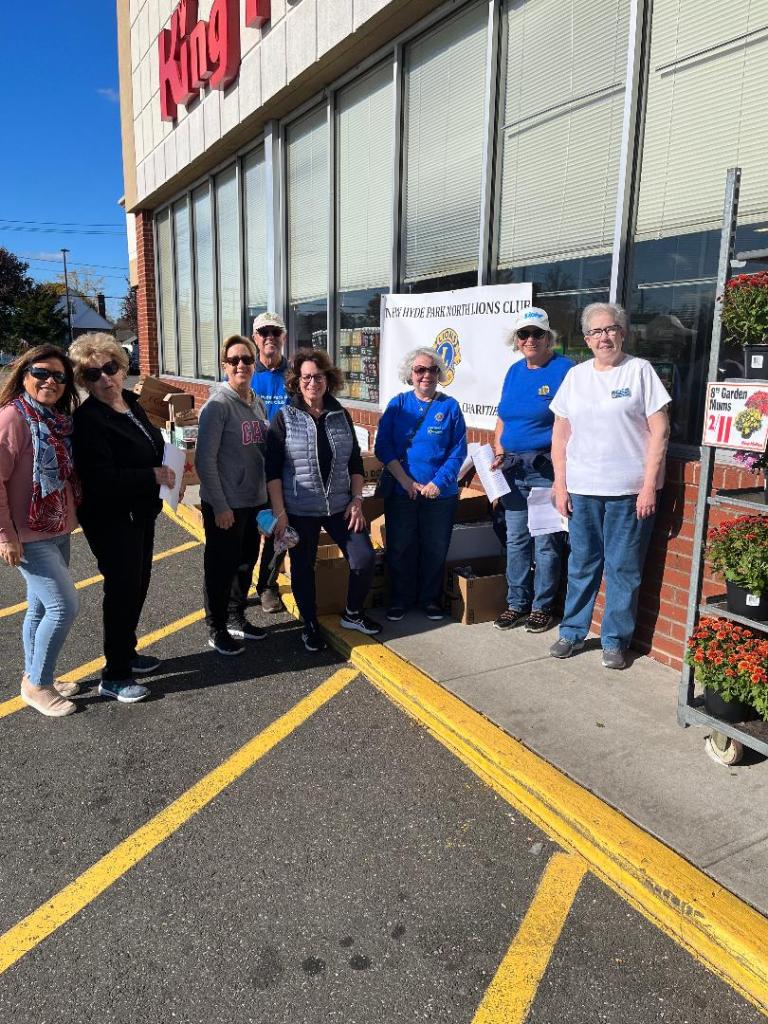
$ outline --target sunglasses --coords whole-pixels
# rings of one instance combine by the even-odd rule
[[[413,366],[413,373],[420,377],[426,375],[437,375],[439,372],[439,368],[435,366],[423,367],[425,366]]]
[[[115,360],[111,360],[99,367],[89,367],[83,370],[83,376],[84,380],[91,383],[95,383],[100,380],[102,374],[112,377],[116,375],[120,370],[120,364]]]
[[[280,338],[284,332],[282,328],[276,327],[265,327],[257,329],[258,335],[263,339],[270,338],[268,337]]]
[[[528,328],[517,331],[517,337],[521,340],[526,340],[530,339],[539,340],[544,337],[546,333],[540,329],[536,328]]]
[[[236,368],[241,361],[246,366],[250,366],[254,365],[255,361],[254,357],[250,355],[241,356],[238,355],[225,358],[224,362]]]
[[[58,385],[64,385],[68,379],[64,372],[52,370],[41,367],[27,367],[26,372],[36,380],[42,382],[51,379]]]

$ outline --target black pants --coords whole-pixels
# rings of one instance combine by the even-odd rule
[[[274,541],[271,535],[265,537],[261,535],[261,557],[256,587],[258,594],[261,595],[267,590],[278,592],[277,577],[283,566],[285,555],[281,555],[272,571],[269,567],[274,555]],[[236,572],[233,582],[231,594],[231,607],[245,606],[252,579],[245,579],[245,565],[242,572]],[[266,505],[255,510],[256,513],[270,507]]]
[[[350,531],[343,512],[326,517],[313,517],[289,515],[289,522],[299,535],[299,544],[289,549],[292,591],[301,616],[305,623],[316,621],[315,563],[320,529],[324,528],[341,550],[349,565],[350,573],[346,608],[351,612],[361,611],[372,582],[375,564],[375,556],[368,532],[355,533]]]
[[[228,621],[237,621],[243,617],[248,591],[259,552],[260,538],[256,522],[256,508],[233,509],[234,523],[228,530],[221,529],[215,525],[215,515],[212,507],[204,501],[201,505],[206,542],[204,557],[204,601],[207,625],[212,632],[225,629]]]
[[[126,680],[132,678],[131,663],[136,654],[136,632],[149,587],[151,575],[155,528],[155,515],[150,515],[122,519],[106,518],[83,526],[84,533],[104,578],[103,589],[103,641],[106,664],[101,676],[106,680]]]

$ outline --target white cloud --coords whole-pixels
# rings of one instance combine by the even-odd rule
[[[22,254],[21,253],[19,258],[27,260],[34,260],[62,262],[62,256],[60,251],[36,251]]]
[[[106,88],[98,88],[97,93],[111,102],[115,103],[119,103],[119,91],[108,87]]]

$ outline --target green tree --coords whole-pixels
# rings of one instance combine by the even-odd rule
[[[15,336],[14,325],[18,306],[21,300],[30,294],[35,282],[27,275],[28,264],[22,261],[6,248],[0,247],[0,347],[10,348]]]
[[[97,294],[105,292],[104,278],[89,271],[79,271],[75,269],[69,269],[67,276],[70,295],[76,295],[84,300],[97,312],[97,306],[95,298]],[[65,295],[66,291],[63,271],[52,284],[59,296]]]
[[[35,284],[27,295],[22,298],[17,307],[15,321],[15,332],[17,339],[24,339],[33,344],[45,344],[63,345],[68,341],[66,313],[58,306],[60,297],[53,286],[49,284]]]
[[[136,335],[138,335],[138,317],[137,296],[138,288],[131,286],[128,280],[128,289],[121,302],[120,313],[120,319],[124,321],[127,327]]]

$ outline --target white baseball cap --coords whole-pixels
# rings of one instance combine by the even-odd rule
[[[542,309],[538,307],[528,307],[518,313],[514,329],[515,333],[526,327],[534,327],[552,334],[555,334],[550,327],[547,313]]]

